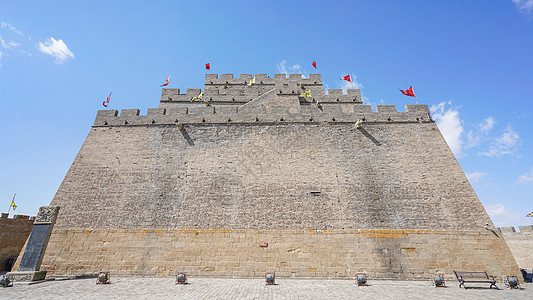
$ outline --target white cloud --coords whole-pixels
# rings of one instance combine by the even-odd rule
[[[529,173],[527,172],[520,176],[519,176],[517,181],[516,184],[519,184],[529,182],[533,182],[533,167]]]
[[[279,74],[280,73],[288,74],[288,72],[286,68],[286,60],[282,60],[282,61],[276,64],[276,66],[278,70]]]
[[[475,183],[479,182],[479,180],[483,177],[487,175],[487,173],[479,172],[476,171],[476,172],[467,173],[465,174],[470,182],[474,182]]]
[[[504,217],[511,220],[518,220],[522,218],[523,217],[523,213],[511,209],[511,210],[507,209],[502,203],[497,203],[495,204],[487,204],[486,203],[485,208],[490,217]]]
[[[480,144],[481,140],[481,136],[473,131],[471,130],[467,133],[466,138],[467,136],[467,141],[465,147],[466,148],[471,148],[476,146]]]
[[[471,148],[476,146],[480,144],[481,140],[486,137],[491,130],[494,126],[496,122],[494,118],[490,117],[487,117],[484,121],[476,126],[478,128],[474,131],[471,130],[466,134],[467,140],[465,147],[466,148]]]
[[[2,22],[0,24],[1,28],[6,28],[15,33],[22,36],[23,34],[23,32],[19,30],[18,30],[12,25],[8,23]]]
[[[3,53],[4,52],[0,51],[0,67],[2,67],[2,63]]]
[[[508,213],[503,204],[499,203],[495,204],[488,204],[485,206],[488,214],[492,217],[501,216],[503,216],[507,214]]]
[[[487,117],[484,121],[484,122],[479,125],[481,131],[486,132],[490,131],[494,126],[495,122],[494,118],[490,117]]]
[[[532,13],[533,11],[533,0],[512,0],[512,1],[515,5],[515,6],[519,13],[521,13],[525,15],[528,15]]]
[[[463,143],[461,136],[463,132],[463,127],[461,119],[460,119],[458,110],[455,108],[446,108],[446,105],[451,105],[451,102],[442,102],[437,105],[432,105],[430,109],[432,115],[443,136],[450,147],[455,156],[459,158],[463,157],[462,149]]]
[[[38,42],[36,46],[40,52],[56,57],[56,63],[62,63],[70,58],[74,59],[74,55],[67,46],[61,39],[57,40],[52,37],[43,42]]]
[[[279,73],[287,74],[291,73],[294,74],[302,74],[304,78],[308,78],[308,74],[306,70],[302,68],[300,64],[295,64],[289,67],[287,67],[287,62],[285,59],[276,64]]]
[[[493,157],[500,156],[506,154],[511,154],[515,152],[517,148],[521,143],[520,137],[517,132],[513,131],[510,125],[507,126],[504,133],[499,137],[495,140],[487,152],[480,152],[479,154],[484,156]]]
[[[21,43],[13,41],[10,41],[6,42],[0,35],[0,43],[2,48],[9,49],[9,48],[21,46]]]

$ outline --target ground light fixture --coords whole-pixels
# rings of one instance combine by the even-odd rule
[[[267,273],[265,274],[266,284],[269,285],[275,285],[275,273]]]
[[[1,275],[0,278],[0,285],[5,288],[6,287],[11,285],[12,287],[12,283],[11,280],[7,277],[9,276],[3,275]]]
[[[368,286],[367,281],[367,274],[365,273],[356,273],[355,279],[357,287],[358,286]]]
[[[176,276],[176,280],[175,284],[177,285],[178,284],[187,284],[187,278],[186,273],[182,272],[179,272]]]
[[[519,289],[521,288],[519,284],[518,278],[515,276],[506,276],[505,281],[507,286],[511,289]]]
[[[99,272],[97,277],[96,284],[109,284],[110,282],[110,277],[109,272]]]
[[[432,283],[435,287],[445,287],[445,282],[444,275],[442,274],[436,274],[438,275],[433,275],[431,279]]]

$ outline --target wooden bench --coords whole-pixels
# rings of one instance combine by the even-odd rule
[[[462,287],[461,286],[466,289],[465,283],[488,283],[490,284],[490,288],[495,287],[497,290],[496,281],[494,277],[495,276],[489,275],[484,271],[454,271],[456,277],[459,282],[459,287]]]

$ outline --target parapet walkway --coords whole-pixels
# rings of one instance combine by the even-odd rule
[[[111,274],[111,284],[105,285],[95,285],[95,278],[79,279],[60,279],[32,285],[20,284],[6,288],[0,288],[0,299],[211,299],[354,299],[508,299],[533,299],[533,284],[522,284],[523,290],[511,290],[498,283],[499,290],[485,288],[464,290],[459,288],[456,280],[447,281],[448,288],[434,288],[429,281],[369,281],[370,286],[358,287],[353,280],[321,280],[277,279],[277,285],[268,287],[263,279],[189,278],[190,285],[174,285],[174,278],[113,277]]]

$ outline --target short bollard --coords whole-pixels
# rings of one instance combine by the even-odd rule
[[[185,273],[183,272],[179,272],[176,276],[176,280],[175,284],[177,285],[178,284],[187,284],[187,277]]]
[[[0,278],[0,285],[5,288],[5,287],[12,286],[12,283],[10,279],[5,275],[1,275]]]
[[[109,272],[99,272],[97,277],[96,284],[109,284],[110,282],[110,277]]]
[[[365,273],[357,273],[356,276],[356,285],[359,286],[368,286],[367,281],[367,274]]]
[[[275,282],[275,273],[267,273],[265,274],[266,284],[269,285],[273,285],[277,284]]]

